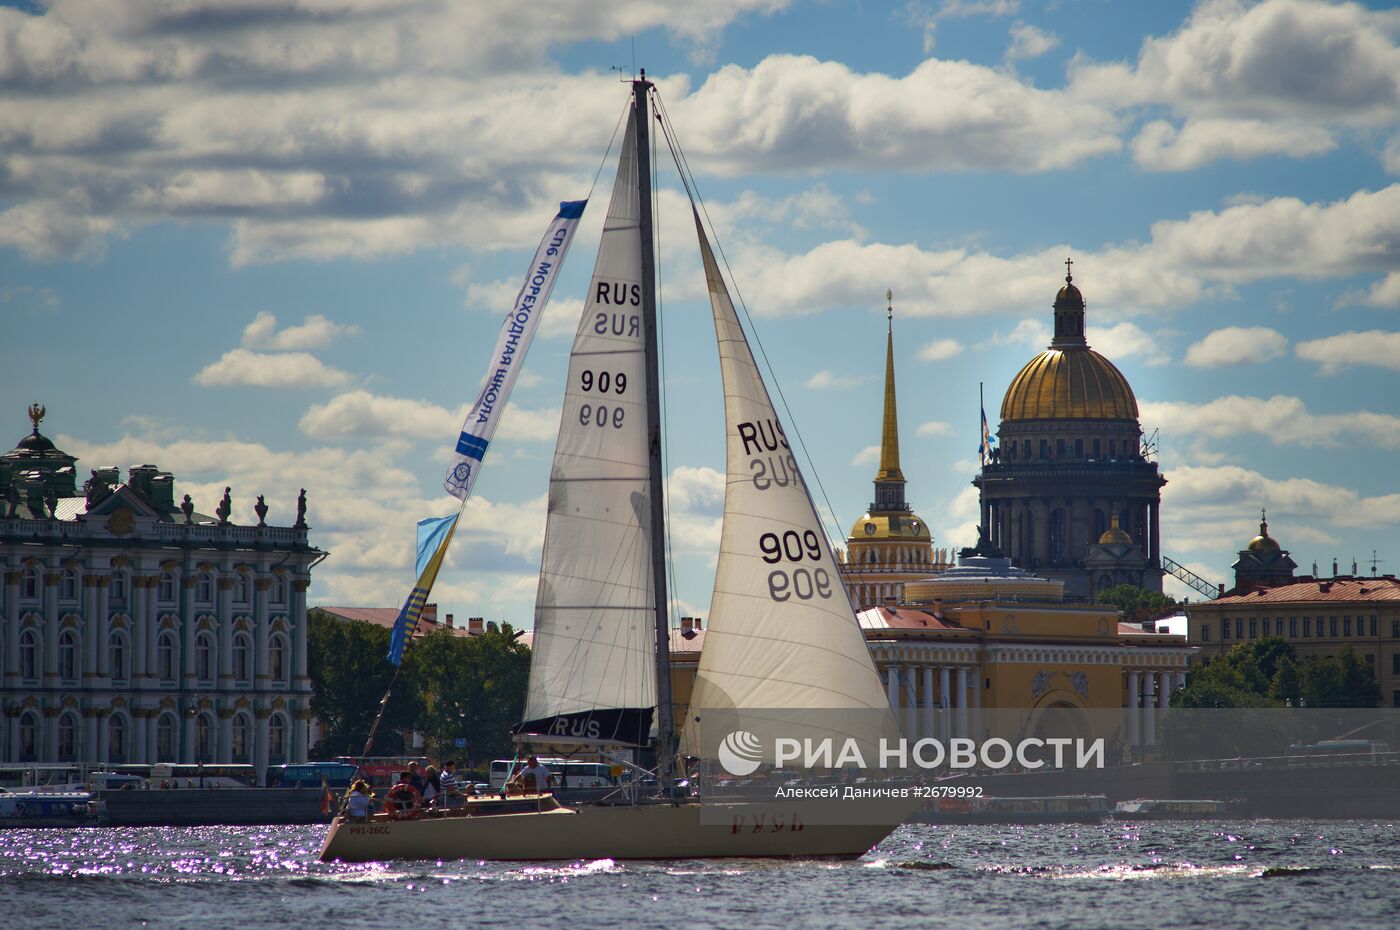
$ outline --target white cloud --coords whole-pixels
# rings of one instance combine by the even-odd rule
[[[840,389],[847,389],[858,385],[865,379],[857,376],[838,376],[827,370],[815,372],[804,384],[805,388],[815,390]]]
[[[313,439],[327,441],[367,438],[381,439],[391,437],[448,441],[457,435],[471,404],[464,404],[455,411],[427,401],[380,395],[361,389],[337,395],[324,403],[311,405],[298,424],[303,434]],[[557,435],[560,413],[558,409],[533,410],[520,408],[511,402],[501,418],[497,438],[525,442],[552,441]]]
[[[1159,427],[1165,435],[1194,434],[1220,439],[1259,436],[1276,446],[1344,446],[1368,445],[1384,449],[1400,449],[1400,416],[1367,411],[1321,414],[1311,413],[1301,398],[1282,395],[1267,398],[1231,395],[1200,404],[1181,402],[1140,402],[1141,419],[1146,429]]]
[[[951,424],[943,421],[928,421],[921,424],[916,431],[916,435],[923,437],[932,437],[951,436],[955,432]]]
[[[1372,330],[1363,332],[1346,332],[1323,338],[1298,343],[1294,349],[1298,357],[1321,365],[1319,373],[1325,375],[1333,375],[1346,368],[1359,365],[1368,365],[1400,371],[1400,332]]]
[[[1095,350],[1111,359],[1135,356],[1141,357],[1149,365],[1162,365],[1170,361],[1170,357],[1165,350],[1161,334],[1149,333],[1133,323],[1124,321],[1108,327],[1086,326],[1086,339]]]
[[[945,338],[932,341],[922,346],[918,353],[918,357],[921,361],[930,362],[946,361],[955,357],[963,352],[964,347],[957,339]]]
[[[873,445],[865,447],[856,453],[849,462],[852,467],[858,467],[871,465],[879,462],[881,450],[879,445]]]
[[[1195,367],[1217,367],[1230,365],[1260,363],[1281,357],[1287,352],[1288,340],[1282,334],[1268,327],[1226,327],[1212,332],[1188,348],[1185,359],[1187,365]]]
[[[205,387],[326,388],[340,387],[349,382],[350,376],[345,372],[327,365],[308,353],[296,352],[269,354],[238,348],[226,352],[221,358],[205,367],[195,375],[194,382]]]
[[[943,522],[941,529],[936,534],[942,546],[957,548],[975,545],[980,517],[980,501],[977,487],[967,486],[962,489],[944,506],[936,510]]]
[[[242,335],[242,345],[246,348],[280,351],[322,348],[338,337],[346,335],[357,335],[360,331],[359,326],[336,324],[320,314],[308,315],[301,325],[285,327],[278,332],[276,315],[262,310],[245,328]]]
[[[1348,306],[1359,304],[1380,308],[1400,307],[1400,271],[1393,271],[1375,283],[1366,291],[1350,291],[1342,295],[1335,304],[1338,309]]]
[[[1201,119],[1188,121],[1180,130],[1164,120],[1153,121],[1142,128],[1132,144],[1132,154],[1139,165],[1152,171],[1189,171],[1224,158],[1242,161],[1275,154],[1285,154],[1291,157],[1319,155],[1333,150],[1337,145],[1331,133],[1323,127],[1249,120]]]
[[[1056,48],[1060,43],[1060,38],[1056,35],[1042,30],[1030,24],[1018,22],[1011,27],[1010,34],[1012,41],[1004,56],[1004,61],[1011,62],[1037,58]]]

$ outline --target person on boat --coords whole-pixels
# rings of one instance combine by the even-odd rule
[[[438,776],[441,793],[439,804],[444,807],[450,807],[452,799],[461,795],[455,772],[455,761],[447,760],[442,763],[442,768]]]
[[[423,775],[417,762],[410,762],[408,769],[410,776],[410,780],[416,790],[421,794],[425,786],[425,782]]]
[[[384,804],[384,811],[397,819],[414,816],[420,808],[422,803],[422,795],[412,783],[412,772],[403,770],[400,774],[399,782],[386,793]]]
[[[514,776],[508,784],[510,788],[514,789],[513,793],[536,793],[540,794],[547,793],[549,789],[550,772],[548,768],[541,764],[536,755],[532,755],[527,758],[527,766]]]
[[[422,795],[424,807],[438,808],[443,800],[439,771],[436,767],[430,766],[424,772]]]
[[[354,822],[364,822],[370,819],[372,794],[367,783],[362,779],[358,779],[352,784],[351,789],[347,802],[347,812],[350,820]]]

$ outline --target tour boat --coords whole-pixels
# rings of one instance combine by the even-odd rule
[[[775,763],[770,736],[795,719],[804,738],[858,739],[866,746],[899,732],[820,521],[742,327],[691,196],[720,359],[727,435],[725,509],[709,625],[684,728],[672,720],[656,290],[652,229],[651,146],[653,87],[643,74],[632,83],[627,125],[596,263],[569,362],[567,387],[551,475],[525,715],[515,734],[521,745],[567,743],[581,750],[656,749],[655,797],[568,806],[548,795],[470,800],[461,808],[404,819],[380,813],[361,823],[337,816],[320,851],[323,860],[666,858],[755,857],[858,858],[892,831],[918,802],[876,789],[816,798],[792,790],[760,797],[701,797],[676,774],[678,757],[688,759],[686,772],[716,768],[736,746],[750,764]],[[657,102],[657,122],[676,151],[664,108]]]
[[[12,791],[0,788],[0,828],[11,827],[41,827],[94,825],[96,816],[92,795],[86,792],[74,791],[52,791],[30,790]]]

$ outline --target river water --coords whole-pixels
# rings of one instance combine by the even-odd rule
[[[465,862],[322,864],[314,860],[324,827],[125,828],[0,831],[0,924],[15,930],[105,930],[124,927],[307,930],[368,927],[392,930],[466,930],[477,927],[565,930],[577,928],[846,928],[947,927],[968,930],[1012,928],[1239,928],[1400,927],[1400,822],[1279,821],[1171,823],[1167,822],[1033,827],[903,827],[860,861],[839,864],[754,861],[619,864],[608,860],[555,865]]]

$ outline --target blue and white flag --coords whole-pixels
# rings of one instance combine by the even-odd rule
[[[563,202],[538,248],[519,294],[503,322],[484,384],[464,423],[444,485],[446,491],[465,501],[474,484],[487,448],[493,436],[538,325],[587,201]]]
[[[400,665],[406,642],[416,634],[430,591],[439,571],[460,514],[455,514],[447,517],[426,519],[417,523],[417,553],[415,570],[417,581],[395,622],[392,632],[388,660],[395,665]]]

